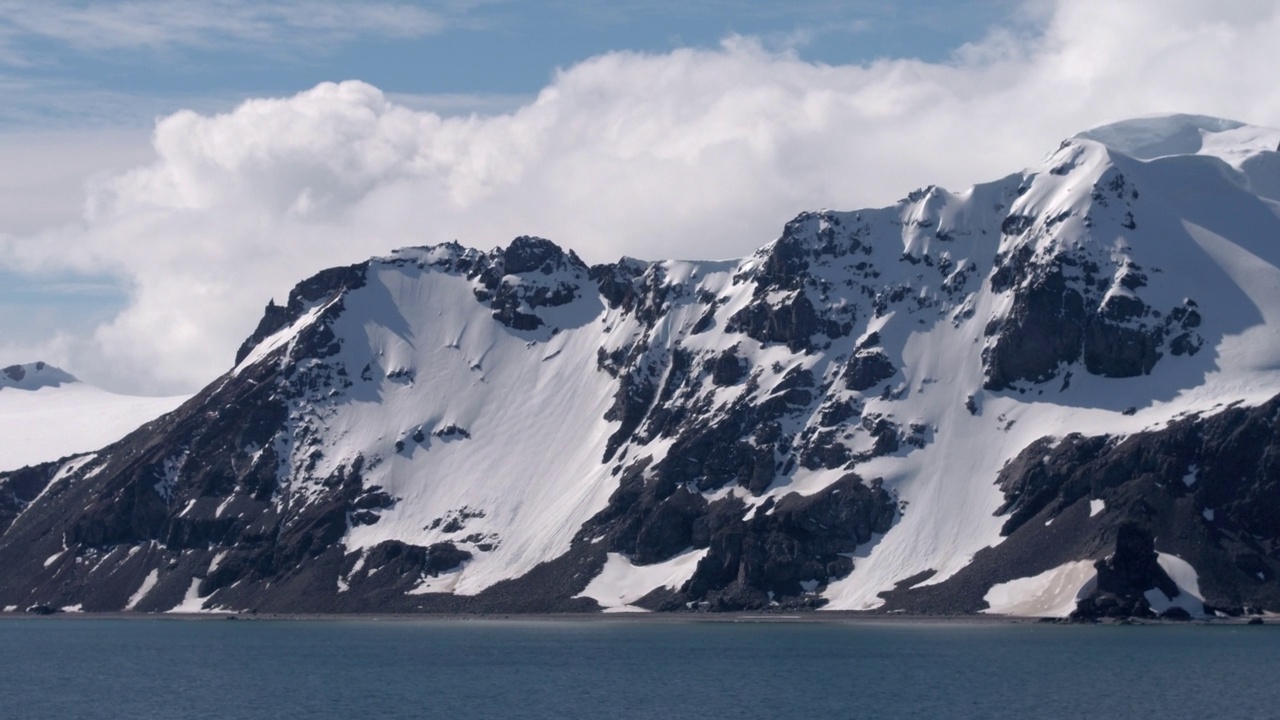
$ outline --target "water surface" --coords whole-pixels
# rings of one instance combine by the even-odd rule
[[[200,718],[336,719],[365,718],[1008,718],[1155,717],[1166,718],[1273,718],[1280,714],[1280,626],[1095,627],[1018,624],[805,624],[593,621],[308,621],[48,620],[0,619],[0,707],[5,718],[123,718],[181,720]]]

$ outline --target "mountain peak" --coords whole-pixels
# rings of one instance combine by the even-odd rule
[[[1207,116],[1187,114],[1171,114],[1124,120],[1100,126],[1078,133],[1075,137],[1098,142],[1112,149],[1140,160],[1148,160],[1175,155],[1208,155],[1218,157],[1232,164],[1237,160],[1263,152],[1276,152],[1280,147],[1280,130],[1250,125],[1238,121]]]
[[[80,382],[77,378],[59,368],[41,361],[31,363],[11,365],[0,370],[0,390],[11,388],[32,391],[47,387],[56,387],[60,385]]]

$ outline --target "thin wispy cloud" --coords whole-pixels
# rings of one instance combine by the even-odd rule
[[[808,24],[796,27],[787,32],[767,35],[763,38],[768,44],[780,50],[798,50],[810,45],[817,39],[824,36],[836,35],[857,36],[871,31],[874,27],[874,23],[866,19],[814,24]]]
[[[35,79],[0,74],[0,94],[15,101],[0,104],[0,137],[13,133],[45,132],[54,129],[73,129],[91,131],[97,128],[123,129],[128,128],[152,128],[156,119],[182,109],[192,109],[207,113],[229,110],[249,96],[247,92],[179,92],[158,93],[139,90],[112,89],[90,86],[73,79]]]
[[[0,62],[28,64],[34,61],[26,44],[36,40],[50,42],[78,51],[205,49],[244,44],[284,43],[293,47],[316,46],[363,36],[414,38],[438,33],[449,25],[449,15],[417,5],[379,2],[359,3],[330,0],[294,0],[283,2],[247,2],[239,0],[112,2],[84,5],[58,1],[33,3],[22,0],[5,0],[0,3]]]
[[[28,279],[8,286],[0,292],[0,305],[23,304],[33,297],[44,299],[74,299],[80,297],[119,298],[123,300],[124,295],[119,285],[111,282],[99,281],[78,281],[56,280],[52,282],[39,282]]]

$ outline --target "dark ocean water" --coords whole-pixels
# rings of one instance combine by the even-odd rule
[[[44,620],[0,619],[0,718],[111,718],[184,720],[194,718],[338,719],[429,718],[1274,718],[1280,717],[1280,626],[1069,627],[1032,625],[897,625],[506,621],[302,621]]]

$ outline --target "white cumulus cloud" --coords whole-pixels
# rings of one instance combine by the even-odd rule
[[[943,63],[891,59],[867,65],[829,66],[766,50],[749,38],[730,38],[717,50],[682,49],[662,54],[609,53],[563,70],[533,99],[510,113],[454,118],[403,106],[363,82],[325,84],[290,97],[247,101],[224,115],[182,111],[157,121],[153,161],[96,183],[81,221],[47,231],[0,239],[0,262],[26,272],[108,273],[125,280],[131,295],[126,309],[91,335],[58,345],[74,371],[113,386],[157,392],[195,388],[228,368],[237,345],[253,328],[264,303],[316,270],[408,245],[452,241],[489,248],[520,234],[542,234],[599,263],[619,256],[716,258],[744,255],[775,236],[784,221],[801,210],[823,207],[846,209],[886,204],[929,182],[957,189],[1032,165],[1074,132],[1125,117],[1175,111],[1224,116],[1264,125],[1280,126],[1280,88],[1262,68],[1273,67],[1275,38],[1280,36],[1280,5],[1272,0],[1209,4],[1193,0],[1061,0],[1027,6],[1041,17],[1037,31],[997,31]]]

